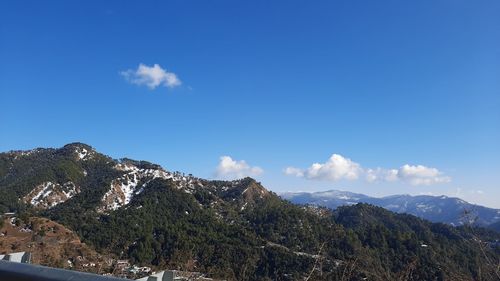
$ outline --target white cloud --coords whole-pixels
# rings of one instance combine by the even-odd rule
[[[231,179],[244,178],[242,177],[250,176],[252,177],[257,176],[263,173],[263,169],[259,167],[255,166],[251,166],[247,164],[245,160],[234,160],[229,156],[222,156],[216,170],[216,175],[218,178]]]
[[[310,179],[328,180],[335,181],[343,179],[352,180],[358,179],[358,178],[362,171],[360,166],[358,163],[354,162],[349,159],[337,154],[333,154],[325,163],[315,163],[311,165],[308,169],[303,170],[298,168],[291,167],[285,168],[285,173],[289,175],[294,175],[300,177],[304,177]]]
[[[151,67],[141,63],[136,70],[130,69],[119,73],[128,81],[134,84],[140,85],[144,85],[151,89],[154,89],[161,85],[169,88],[173,88],[182,84],[182,83],[175,73],[169,72],[162,68],[159,64],[155,64]]]
[[[373,169],[368,169],[364,170],[364,173],[367,181],[370,182],[382,181],[393,182],[398,180],[398,170],[396,169],[388,169],[377,168]]]
[[[450,182],[451,178],[447,176],[443,176],[439,170],[435,168],[431,168],[421,165],[410,165],[406,164],[399,168],[397,175],[402,180],[408,182],[413,185],[429,185],[433,184]]]
[[[369,168],[364,168],[359,164],[349,159],[337,154],[333,154],[325,163],[315,163],[306,169],[302,169],[293,167],[289,167],[284,170],[285,174],[309,179],[335,181],[342,180],[356,180],[363,177],[368,182],[394,182],[398,181],[414,185],[427,185],[450,182],[451,178],[442,174],[438,169],[428,167],[421,165],[404,165],[397,169]]]
[[[304,172],[301,169],[292,167],[288,167],[284,169],[284,173],[287,175],[292,175],[298,177],[302,177],[304,176]]]

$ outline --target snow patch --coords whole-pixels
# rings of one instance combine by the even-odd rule
[[[69,181],[62,185],[57,183],[47,182],[41,184],[35,187],[29,194],[24,197],[24,201],[30,204],[35,207],[44,208],[51,208],[70,199],[80,192],[80,189],[73,182]]]
[[[83,147],[78,146],[78,147],[75,148],[75,152],[77,160],[81,160],[85,161],[88,160],[92,156],[94,152]]]
[[[176,172],[172,173],[159,168],[144,169],[130,163],[120,163],[114,166],[116,170],[125,172],[125,174],[111,182],[110,188],[102,198],[103,205],[97,209],[101,212],[117,210],[117,209],[130,203],[135,195],[142,193],[146,187],[148,183],[157,178],[164,179],[170,179],[178,183],[176,185],[179,189],[183,189],[187,193],[191,193],[194,189],[195,178],[181,174]],[[197,186],[203,186],[201,183],[197,182]]]
[[[242,211],[245,210],[246,207],[248,203],[246,201],[241,208],[240,210]]]
[[[431,211],[432,211],[433,207],[434,206],[431,206],[421,203],[417,204],[416,203],[416,208],[420,211],[426,213],[424,212]]]
[[[82,151],[77,151],[78,158],[80,159],[80,160],[85,158],[86,157],[88,152],[87,150],[83,148],[83,149],[80,150]]]

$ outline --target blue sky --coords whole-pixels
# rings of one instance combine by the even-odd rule
[[[59,147],[69,142],[82,141],[113,157],[129,157],[159,163],[169,170],[178,170],[209,178],[230,178],[243,175],[253,175],[272,191],[316,191],[336,188],[378,196],[399,193],[457,195],[467,200],[493,207],[500,207],[500,19],[500,1],[292,1],[1,1],[0,10],[0,151],[41,147]]]

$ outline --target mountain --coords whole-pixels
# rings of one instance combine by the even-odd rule
[[[0,212],[14,212],[18,218],[42,218],[56,222],[73,233],[93,251],[115,260],[125,259],[136,265],[149,266],[155,270],[172,269],[202,272],[211,277],[233,280],[496,280],[499,273],[496,266],[500,258],[500,247],[495,243],[500,237],[498,233],[479,228],[455,227],[428,222],[413,216],[394,213],[372,205],[362,204],[338,208],[334,211],[319,207],[296,205],[282,199],[251,178],[228,181],[207,180],[177,172],[171,172],[156,164],[128,159],[113,159],[84,144],[73,143],[58,149],[46,148],[0,153]],[[9,232],[0,237],[0,245],[11,238]]]
[[[351,205],[359,203],[366,203],[381,207],[394,212],[411,214],[433,222],[440,222],[450,224],[456,226],[466,224],[473,222],[478,225],[483,226],[491,225],[500,222],[500,210],[485,207],[469,203],[458,198],[443,196],[433,196],[421,195],[417,196],[405,195],[396,195],[379,198],[372,197],[361,194],[353,193],[345,191],[331,190],[327,191],[310,193],[303,192],[297,193],[284,193],[279,195],[283,198],[297,204],[311,204],[325,207],[335,209],[340,206]]]

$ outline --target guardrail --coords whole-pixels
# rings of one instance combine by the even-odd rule
[[[0,280],[3,281],[130,281],[130,279],[125,279],[94,274],[74,271],[54,268],[37,265],[4,261],[0,260]]]

